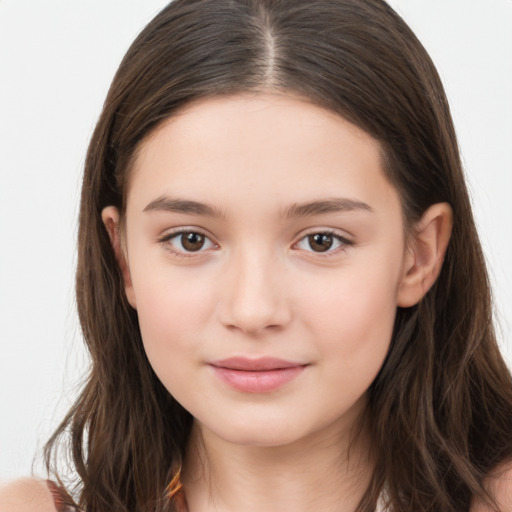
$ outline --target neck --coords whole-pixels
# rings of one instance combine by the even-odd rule
[[[259,512],[263,510],[292,510],[296,512],[319,510],[327,512],[353,512],[369,483],[372,465],[369,453],[368,435],[364,427],[356,436],[353,430],[341,432],[330,427],[330,431],[319,433],[284,446],[247,446],[234,444],[216,436],[196,422],[193,426],[183,472],[183,482],[190,512],[230,512],[234,511]]]

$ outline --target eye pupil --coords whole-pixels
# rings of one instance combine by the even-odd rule
[[[333,236],[329,234],[318,233],[308,236],[308,242],[312,250],[318,252],[324,252],[328,250],[332,247],[333,243]]]
[[[203,246],[205,242],[205,238],[202,234],[190,232],[190,233],[181,234],[182,238],[181,242],[184,249],[188,251],[196,251],[200,250]]]

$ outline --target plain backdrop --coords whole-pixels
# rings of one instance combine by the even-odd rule
[[[168,2],[161,0],[0,0],[0,437],[0,479],[30,474],[32,459],[72,401],[87,365],[77,324],[73,294],[74,254],[80,178],[86,147],[111,80],[121,58],[136,34]],[[512,23],[512,0],[395,0],[391,2],[418,35],[438,67],[451,104],[476,215],[495,290],[497,317],[501,325],[500,339],[508,364],[512,365]]]

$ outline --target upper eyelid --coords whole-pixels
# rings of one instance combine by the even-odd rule
[[[294,240],[292,246],[297,244],[306,237],[315,234],[329,234],[343,241],[347,244],[354,244],[353,235],[343,230],[332,228],[320,228],[319,227],[302,230],[294,236]],[[158,241],[163,242],[169,240],[174,237],[184,233],[197,233],[202,235],[209,239],[213,244],[218,246],[219,244],[214,236],[206,230],[197,226],[181,226],[167,230],[164,234],[158,236]]]
[[[181,227],[171,228],[167,230],[162,234],[158,236],[158,241],[164,241],[172,238],[175,236],[185,233],[197,233],[202,235],[206,237],[214,243],[215,243],[215,237],[205,230],[196,226],[179,226]]]
[[[311,228],[304,230],[300,231],[295,237],[297,242],[301,240],[305,237],[315,234],[328,234],[340,239],[344,240],[349,243],[354,243],[353,235],[343,230],[332,228]]]

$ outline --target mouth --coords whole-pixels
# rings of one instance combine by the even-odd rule
[[[274,391],[289,383],[300,375],[309,365],[297,362],[289,361],[281,359],[268,357],[253,359],[241,357],[235,357],[216,361],[209,363],[215,374],[219,378],[226,384],[232,388],[238,391],[250,393],[264,393]]]

